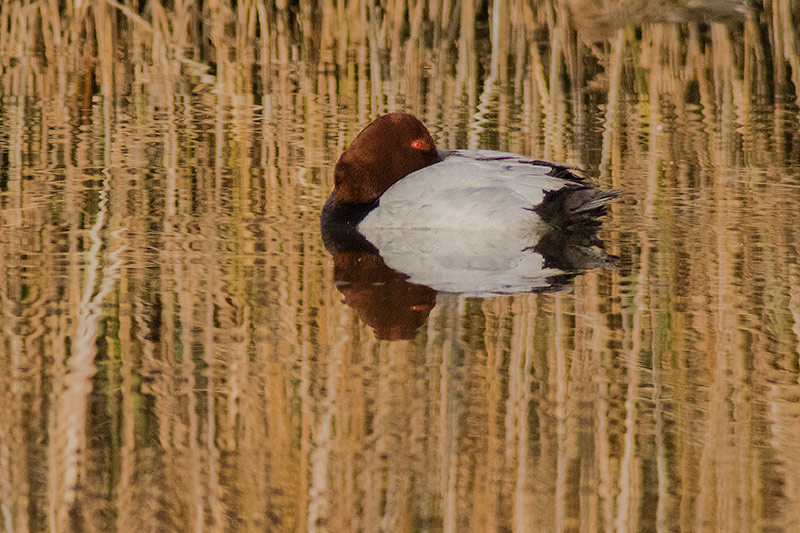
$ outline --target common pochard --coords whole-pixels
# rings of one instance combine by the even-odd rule
[[[529,240],[531,233],[538,234],[557,228],[566,230],[583,225],[595,225],[616,192],[597,189],[566,167],[510,153],[490,150],[437,150],[430,133],[418,119],[409,114],[390,113],[377,118],[364,128],[341,155],[334,169],[334,189],[324,206],[321,219],[324,234],[329,240],[354,230],[380,249],[380,244],[388,235],[393,241],[401,233],[416,230],[458,233],[461,241],[477,231],[493,242],[501,235],[515,239]]]

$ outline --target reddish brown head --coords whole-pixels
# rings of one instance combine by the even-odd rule
[[[334,171],[334,201],[338,203],[367,203],[375,201],[392,185],[406,175],[438,161],[438,155],[432,138],[423,124],[412,115],[400,113],[390,113],[377,118],[363,129],[339,158]]]

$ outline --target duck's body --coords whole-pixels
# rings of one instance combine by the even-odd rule
[[[549,195],[559,190],[576,192],[594,190],[585,186],[580,178],[563,167],[509,153],[489,150],[456,150],[444,153],[440,161],[416,171],[399,180],[381,195],[377,205],[358,225],[358,231],[367,236],[386,228],[474,231],[478,230],[499,231],[517,234],[535,230],[543,224],[556,225],[561,221],[542,216],[537,210]],[[586,202],[599,200],[600,195],[589,195],[580,205],[572,207],[573,215],[601,206]],[[584,210],[575,211],[576,207]]]
[[[617,194],[599,190],[565,167],[509,153],[487,150],[437,151],[426,128],[414,116],[394,113],[380,117],[365,128],[342,155],[336,165],[334,190],[326,202],[322,215],[323,237],[329,249],[376,247],[391,268],[409,271],[408,261],[420,261],[421,272],[434,272],[434,264],[446,270],[455,268],[468,272],[515,272],[533,260],[539,269],[544,267],[542,262],[530,257],[540,237],[554,230],[570,230],[585,226],[596,226],[608,203]]]

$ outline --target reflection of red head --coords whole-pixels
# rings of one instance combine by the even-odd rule
[[[374,328],[377,338],[384,340],[408,340],[414,338],[419,327],[424,323],[434,306],[436,291],[426,286],[409,283],[405,275],[389,268],[378,254],[370,253],[334,253],[334,279],[338,289],[344,296],[344,303],[356,310],[362,321]]]

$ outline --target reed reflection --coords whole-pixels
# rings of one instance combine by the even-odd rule
[[[611,28],[607,41],[587,46],[565,2],[321,2],[137,2],[66,2],[0,2],[0,369],[0,506],[7,531],[303,531],[386,531],[741,530],[800,531],[800,374],[797,363],[800,334],[800,167],[800,30],[796,0],[756,1],[739,24],[669,23]],[[328,252],[321,246],[317,213],[331,189],[335,159],[368,119],[397,109],[412,112],[429,124],[436,145],[499,149],[585,166],[603,187],[623,190],[627,198],[612,203],[600,234],[617,265],[569,274],[564,291],[483,298],[452,297],[383,247]],[[345,302],[366,301],[364,317],[387,312],[379,284],[396,284],[406,323],[380,329],[410,342],[382,342]]]

